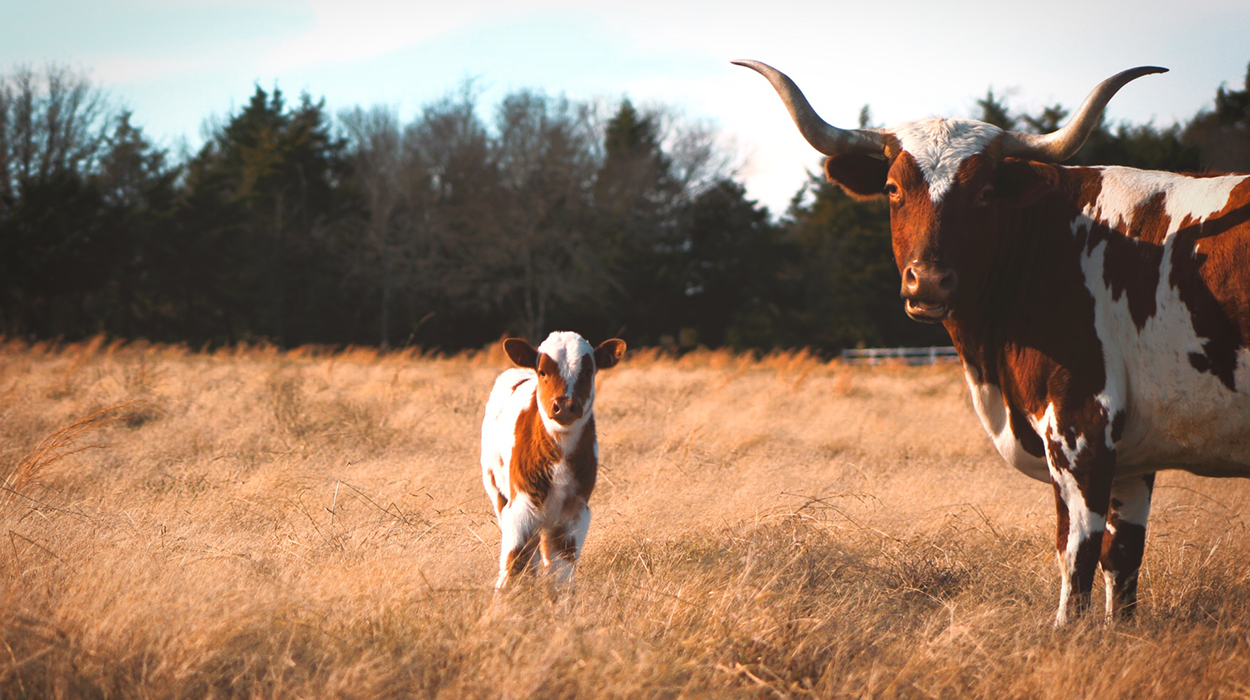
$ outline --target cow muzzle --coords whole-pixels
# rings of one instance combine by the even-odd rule
[[[905,302],[905,309],[908,316],[917,321],[931,323],[939,322],[948,317],[959,277],[955,271],[933,264],[916,261],[907,265],[903,272],[901,295]]]
[[[553,400],[550,410],[550,417],[562,426],[568,426],[583,416],[583,406],[581,402],[572,397],[560,397]]]

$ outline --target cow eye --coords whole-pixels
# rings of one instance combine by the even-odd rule
[[[545,378],[545,377],[547,373],[546,372],[542,370],[538,370],[537,373],[540,378]]]
[[[992,186],[987,185],[981,192],[977,199],[976,204],[979,206],[984,206],[990,203],[997,193]]]
[[[885,194],[891,198],[895,198],[898,196],[899,190],[896,184],[892,182],[888,182],[885,186],[883,190],[884,194]]]

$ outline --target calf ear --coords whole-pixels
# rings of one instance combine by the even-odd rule
[[[538,358],[538,351],[526,341],[519,338],[509,338],[503,341],[503,347],[505,352],[516,366],[524,368],[536,369]]]
[[[994,187],[995,197],[1006,205],[1014,207],[1023,207],[1031,205],[1056,189],[1059,177],[1054,166],[1016,158],[1007,158],[999,166],[994,176]]]
[[[594,353],[594,358],[597,369],[606,369],[614,366],[622,359],[626,349],[626,345],[624,341],[619,339],[611,339],[605,341],[595,348]]]
[[[829,157],[825,163],[825,171],[829,180],[836,183],[849,195],[858,199],[869,199],[882,195],[888,175],[890,164],[884,159],[866,154],[849,154]]]

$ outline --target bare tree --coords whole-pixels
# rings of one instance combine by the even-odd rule
[[[502,196],[497,203],[501,213],[501,246],[510,251],[521,268],[519,282],[525,333],[534,340],[545,333],[549,307],[553,302],[566,301],[591,292],[596,284],[596,263],[584,240],[594,176],[598,167],[593,148],[596,137],[584,107],[572,104],[565,98],[550,98],[540,93],[523,91],[507,95],[499,107],[494,161],[498,169]]]
[[[25,185],[65,173],[86,174],[93,169],[106,144],[108,127],[112,121],[111,108],[102,90],[94,86],[86,76],[65,66],[52,64],[40,72],[27,65],[19,66],[8,75],[0,77],[0,199],[16,199]]]
[[[405,241],[397,235],[395,218],[402,194],[400,179],[404,161],[403,136],[396,110],[392,107],[377,106],[367,111],[358,107],[341,114],[340,119],[347,134],[349,158],[356,181],[366,201],[367,211],[364,230],[364,242],[377,271],[380,290],[380,345],[384,350],[390,347],[391,302],[395,287],[404,280]]]

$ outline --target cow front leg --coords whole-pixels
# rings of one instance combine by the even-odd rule
[[[523,573],[532,567],[539,545],[539,531],[542,520],[540,510],[527,494],[518,494],[515,498],[502,507],[499,519],[501,534],[501,547],[498,578],[494,587],[498,590],[504,589],[513,578]]]
[[[543,529],[541,541],[541,550],[543,566],[552,573],[557,585],[571,585],[577,561],[589,530],[591,515],[585,500],[579,497],[573,497],[566,503],[557,526]]]
[[[1061,578],[1060,600],[1055,622],[1057,628],[1069,622],[1069,610],[1079,615],[1088,610],[1094,577],[1099,563],[1110,497],[1110,487],[1114,469],[1114,452],[1100,440],[1090,440],[1066,430],[1066,434],[1054,432],[1048,434],[1047,453],[1052,484],[1055,492],[1057,517],[1056,548]]]
[[[1138,578],[1144,551],[1147,522],[1149,515],[1155,474],[1118,479],[1112,484],[1109,516],[1102,541],[1101,564],[1106,585],[1106,612],[1109,619],[1115,616],[1129,617],[1134,613],[1137,605]]]

